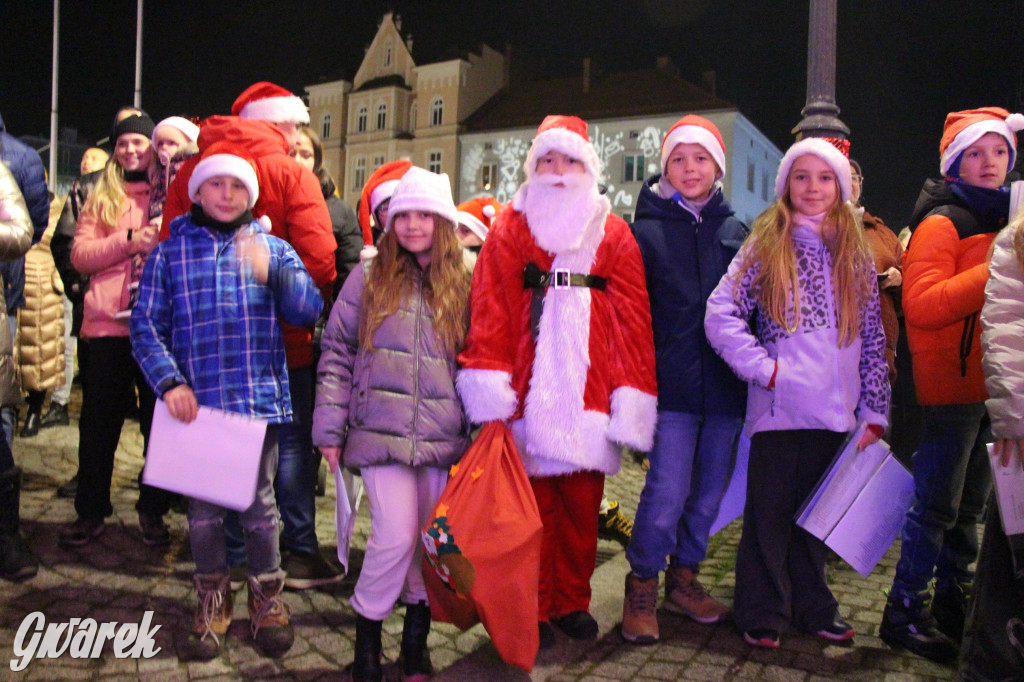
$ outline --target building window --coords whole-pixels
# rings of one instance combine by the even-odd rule
[[[363,187],[366,181],[366,161],[364,156],[356,156],[353,163],[353,190],[362,190]]]
[[[755,191],[755,177],[756,171],[754,163],[748,159],[747,174],[747,190],[752,193]]]
[[[372,166],[373,170],[375,170],[384,164],[384,155],[378,154],[373,156]]]
[[[644,163],[645,159],[643,154],[637,154],[633,155],[625,155],[624,160],[624,167],[623,182],[642,182],[644,179]]]
[[[623,213],[621,217],[624,221],[628,223],[632,223],[633,221],[633,214],[631,213]]]
[[[324,113],[321,119],[321,138],[325,140],[330,138],[331,132],[331,117],[330,113]]]
[[[442,125],[443,113],[443,99],[440,97],[435,97],[431,103],[430,120],[430,126],[438,126]]]
[[[377,105],[376,114],[376,129],[381,130],[386,129],[387,106],[384,102]]]
[[[409,130],[415,130],[416,126],[417,106],[414,101],[410,107],[409,122]]]
[[[441,163],[442,155],[440,151],[432,151],[434,152],[429,152],[428,157],[427,169],[434,173],[441,173]]]
[[[382,66],[386,68],[391,65],[392,55],[392,46],[389,41],[389,43],[385,45],[383,53]]]
[[[762,189],[761,196],[763,201],[769,201],[769,196],[771,184],[771,175],[766,171],[762,173]]]
[[[481,170],[481,186],[484,191],[491,191],[497,183],[497,163],[483,164]]]
[[[361,132],[366,132],[367,126],[367,109],[365,106],[361,106],[358,110],[356,118],[356,132],[363,133]]]

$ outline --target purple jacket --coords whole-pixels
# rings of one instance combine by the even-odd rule
[[[413,295],[403,299],[397,311],[385,319],[374,335],[372,352],[358,345],[358,331],[365,277],[362,263],[351,272],[337,298],[322,337],[312,435],[316,446],[342,446],[344,465],[351,468],[390,463],[446,468],[458,461],[469,445],[469,427],[455,386],[456,360],[438,344],[433,328],[433,312],[422,297],[422,274],[418,277]]]
[[[872,281],[871,295],[860,310],[860,334],[849,346],[839,347],[832,273],[832,258],[824,242],[809,228],[798,226],[793,230],[801,305],[800,325],[792,332],[780,326],[761,310],[751,286],[758,267],[749,269],[734,292],[735,277],[750,244],[743,246],[708,300],[704,326],[710,344],[749,386],[746,420],[747,431],[751,434],[761,431],[797,429],[822,429],[840,432],[852,431],[858,420],[886,427],[890,393],[885,356],[885,337],[881,322],[877,283],[873,266],[868,260],[861,271]],[[777,364],[778,369],[773,390],[767,388]],[[756,322],[756,335],[751,330],[751,318]]]

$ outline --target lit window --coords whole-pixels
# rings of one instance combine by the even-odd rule
[[[497,164],[493,163],[488,164],[484,164],[481,169],[482,173],[481,178],[481,186],[484,191],[489,191],[493,189],[497,181]]]
[[[376,127],[378,130],[382,130],[386,128],[387,112],[387,104],[382,103],[377,106],[376,113]]]
[[[364,105],[358,109],[356,120],[357,132],[361,133],[366,132],[367,126],[367,109]]]
[[[431,103],[430,124],[432,126],[438,126],[442,125],[443,115],[443,101],[441,97],[435,97]]]
[[[366,181],[366,164],[365,157],[361,156],[357,156],[354,160],[353,177],[353,190],[361,190]]]
[[[644,180],[644,163],[645,159],[643,154],[637,154],[633,155],[624,155],[624,167],[623,182],[640,182]]]
[[[324,113],[321,119],[321,138],[326,140],[326,139],[330,138],[331,130],[331,117],[330,113]]]
[[[436,151],[434,152],[429,152],[428,159],[427,169],[434,173],[441,173],[441,161],[442,155],[440,151]]]

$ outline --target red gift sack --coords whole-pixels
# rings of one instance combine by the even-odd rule
[[[487,423],[459,463],[451,468],[449,481],[438,502],[433,518],[420,533],[424,546],[424,575],[433,618],[439,621],[451,623],[464,630],[482,621],[502,659],[510,664],[531,672],[538,649],[538,585],[542,524],[533,492],[511,433],[504,422]]]

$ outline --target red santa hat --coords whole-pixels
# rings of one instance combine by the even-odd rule
[[[596,150],[590,141],[587,132],[587,123],[578,117],[562,115],[549,115],[543,121],[538,129],[526,158],[525,167],[527,179],[532,179],[535,174],[537,160],[549,151],[554,150],[583,161],[586,170],[595,180],[600,177],[602,166]]]
[[[280,86],[265,81],[253,84],[241,93],[232,105],[232,115],[248,119],[260,120],[275,123],[291,123],[308,125],[310,121],[306,106],[302,99]]]
[[[259,196],[259,184],[255,162],[250,152],[245,147],[229,141],[219,141],[212,144],[203,151],[199,162],[194,168],[188,182],[188,191],[191,198],[195,199],[202,184],[212,177],[226,175],[237,179],[244,184],[249,194],[248,209],[252,209]]]
[[[386,163],[377,168],[369,177],[361,192],[358,218],[363,232],[365,245],[372,245],[371,217],[383,201],[391,197],[400,180],[413,165],[409,160],[399,160]]]
[[[718,128],[709,120],[697,115],[686,115],[670,128],[661,145],[661,160],[662,172],[666,172],[666,166],[671,153],[677,145],[687,143],[700,145],[710,153],[721,173],[721,177],[725,177],[726,169],[725,144]]]
[[[451,184],[447,174],[437,174],[419,167],[411,167],[401,178],[391,197],[385,231],[390,230],[397,214],[410,211],[422,211],[438,215],[456,225],[458,221],[457,209],[452,198]]]
[[[1014,167],[1016,152],[1016,132],[1024,128],[1024,115],[1017,113],[1012,114],[1005,109],[998,107],[986,107],[949,113],[945,119],[944,130],[940,143],[940,168],[944,176],[949,175],[951,168],[965,149],[979,140],[983,135],[993,132],[1001,136],[1007,141],[1009,149],[1008,171]]]
[[[848,201],[852,196],[852,179],[850,165],[847,156],[834,145],[824,138],[806,138],[790,146],[781,160],[776,179],[775,186],[776,197],[781,199],[785,195],[790,171],[793,164],[799,157],[810,154],[817,157],[825,162],[833,171],[840,188],[842,201]]]
[[[486,240],[492,220],[497,213],[501,211],[503,205],[495,199],[491,197],[484,196],[475,198],[462,203],[457,206],[458,214],[458,223],[466,227],[482,240]]]
[[[171,127],[176,129],[182,133],[191,143],[196,143],[199,132],[199,127],[187,119],[177,116],[171,116],[160,121],[154,128],[151,139],[154,145],[157,132],[163,127]]]

